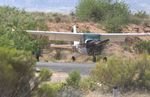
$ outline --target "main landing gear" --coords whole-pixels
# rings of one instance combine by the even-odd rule
[[[96,62],[96,56],[94,50],[93,53],[93,62]]]
[[[72,61],[75,62],[76,60],[75,56],[72,56]]]
[[[96,62],[96,56],[93,56],[93,62]]]

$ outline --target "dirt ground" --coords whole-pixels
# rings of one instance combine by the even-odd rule
[[[127,93],[118,95],[117,97],[150,97],[150,94],[146,92],[129,92]],[[90,93],[84,96],[85,97],[114,97],[113,94],[105,94],[98,92],[90,92]]]
[[[105,27],[103,27],[100,25],[96,23],[84,22],[80,23],[82,22],[77,22],[79,23],[76,23],[78,33],[79,32],[86,32],[101,33],[105,33],[106,32],[104,28]],[[74,23],[56,23],[48,22],[47,25],[49,30],[52,31],[64,32],[68,32],[72,31],[72,25],[73,27]]]
[[[52,79],[51,77],[51,82],[55,82],[53,83],[58,82],[64,82],[68,76],[68,74],[63,72],[53,72]]]
[[[104,26],[101,25],[97,23],[89,22],[78,22],[76,23],[77,29],[77,31],[80,32],[85,32],[100,33],[105,33],[107,32]],[[47,24],[49,31],[53,31],[64,32],[68,32],[72,31],[72,27],[74,24],[75,23],[67,22],[69,23],[65,22],[56,23],[54,22],[47,22]],[[136,33],[140,33],[145,32],[145,33],[150,32],[150,26],[139,25],[133,24],[131,24],[127,26],[122,29],[122,32]]]

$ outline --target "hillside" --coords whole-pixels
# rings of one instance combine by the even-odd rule
[[[87,22],[78,22],[76,23],[78,32],[90,32],[97,33],[95,32],[99,33],[97,32],[104,33],[106,32],[104,28],[98,24],[97,23]],[[62,31],[69,32],[71,31],[72,27],[74,24],[75,23],[56,23],[48,22],[47,25],[49,30],[51,31],[55,31],[62,32]]]
[[[78,22],[76,23],[78,32],[85,32],[100,33],[107,33],[106,29],[101,25],[97,23],[89,22]],[[48,30],[51,31],[66,32],[70,32],[72,28],[72,26],[75,24],[72,22],[68,22],[70,23],[66,22],[62,22],[58,23],[52,22],[47,22]],[[147,33],[145,32],[150,32],[150,26],[139,25],[135,24],[129,24],[128,26],[122,29],[122,32],[127,32],[131,33],[138,32],[143,32]]]

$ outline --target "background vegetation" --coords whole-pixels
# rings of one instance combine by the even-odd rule
[[[38,97],[52,97],[61,96],[72,95],[80,97],[83,91],[89,91],[97,89],[97,83],[104,85],[112,89],[112,87],[117,86],[125,90],[138,88],[139,89],[145,89],[150,90],[150,61],[148,55],[139,55],[135,60],[120,58],[110,58],[107,63],[101,61],[97,62],[97,67],[93,70],[91,78],[81,79],[80,74],[76,71],[69,73],[69,77],[66,79],[66,83],[56,84],[40,84],[44,81],[50,80],[52,74],[49,70],[45,69],[41,71],[38,77],[35,76],[33,69],[35,62],[34,58],[32,56],[31,52],[37,50],[37,48],[41,48],[47,44],[47,38],[43,37],[31,36],[24,31],[28,29],[37,30],[48,30],[47,21],[56,23],[63,22],[71,22],[76,15],[81,21],[90,21],[103,24],[108,32],[120,32],[123,27],[130,23],[140,24],[144,22],[144,25],[148,25],[149,21],[149,16],[146,12],[140,11],[134,14],[131,13],[129,9],[127,4],[123,2],[112,2],[112,0],[81,0],[77,7],[76,12],[69,15],[64,15],[55,13],[29,12],[15,8],[9,7],[0,7],[0,96],[5,97],[30,97],[35,94]],[[141,54],[146,51],[150,54],[150,46],[148,41],[143,41],[136,44],[136,47]],[[58,56],[60,56],[61,52],[58,52]],[[65,42],[59,42],[61,44]],[[34,85],[31,87],[31,83]]]
[[[41,70],[39,74],[39,76],[35,76],[34,68],[35,64],[35,60],[32,55],[31,52],[29,52],[21,50],[12,49],[4,47],[0,47],[0,96],[3,97],[32,97],[38,90],[39,85],[44,81],[50,80],[52,74],[53,73],[46,69]]]
[[[150,41],[140,41],[142,42],[138,42],[135,46],[136,50],[137,48],[138,53],[146,53],[150,54]]]
[[[144,26],[149,26],[150,24],[150,18],[149,14],[148,14],[144,11],[140,11],[136,12],[138,13],[130,14],[129,18],[130,17],[129,19],[130,23],[138,24],[142,24]]]
[[[128,91],[132,89],[150,89],[150,71],[149,73],[150,67],[150,63],[149,56],[147,55],[138,55],[140,56],[136,57],[136,60],[132,59],[125,58],[121,58],[115,57],[109,58],[108,62],[104,62],[102,61],[98,62],[96,68],[93,70],[92,75],[93,79],[98,80],[96,81],[102,84],[105,85],[109,88],[111,89],[116,86],[121,88],[121,90],[128,90]]]
[[[0,46],[3,46],[11,48],[16,48],[16,49],[32,51],[34,49],[39,46],[41,41],[35,40],[28,35],[25,31],[27,29],[37,29],[39,20],[36,20],[35,22],[35,17],[33,17],[33,15],[24,11],[25,10],[19,10],[15,8],[5,7],[0,7],[0,38]],[[44,26],[45,24],[43,21],[43,25],[41,21],[42,26],[41,24],[40,28],[42,31],[42,29],[44,30],[46,26]]]
[[[30,52],[19,51],[15,49],[11,49],[5,48],[0,47],[0,96],[3,97],[11,97],[9,96],[16,97],[29,97],[31,96],[31,92],[30,81],[34,76],[33,68],[34,64],[34,59],[32,57]]]
[[[129,9],[126,3],[117,1],[114,2],[113,0],[81,0],[78,6],[77,5],[76,13],[79,18],[80,19],[84,21],[90,21],[103,23],[105,27],[108,32],[120,32],[122,27],[123,27],[129,22],[128,18],[130,13]]]

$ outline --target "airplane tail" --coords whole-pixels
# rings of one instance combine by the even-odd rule
[[[73,25],[73,33],[77,33],[76,25]]]

